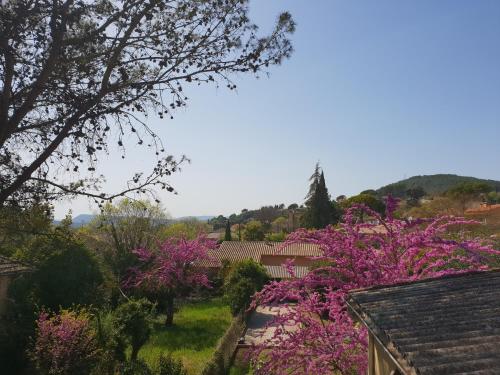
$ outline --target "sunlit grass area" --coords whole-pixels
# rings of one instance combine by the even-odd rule
[[[232,317],[228,306],[219,298],[185,304],[174,316],[174,326],[168,328],[163,325],[163,318],[161,315],[154,325],[154,331],[150,340],[140,351],[139,357],[152,366],[162,353],[171,352],[174,358],[178,358],[182,360],[189,374],[199,374],[212,355],[219,339],[230,325]]]

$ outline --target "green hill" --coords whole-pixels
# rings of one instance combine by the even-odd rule
[[[460,176],[451,174],[437,174],[433,175],[428,175],[414,176],[382,187],[376,190],[377,194],[383,196],[389,194],[389,193],[395,196],[402,196],[406,190],[412,188],[422,187],[428,195],[433,195],[440,194],[453,187],[464,182],[482,182],[490,184],[496,191],[500,191],[500,181],[464,176]]]

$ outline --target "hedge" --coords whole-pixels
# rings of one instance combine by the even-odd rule
[[[231,367],[233,356],[237,347],[239,340],[245,331],[246,325],[247,314],[243,313],[239,313],[233,320],[230,326],[218,343],[215,351],[212,357],[203,370],[201,375],[219,375],[226,374]]]

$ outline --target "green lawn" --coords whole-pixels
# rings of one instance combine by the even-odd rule
[[[153,365],[162,353],[171,352],[174,357],[182,360],[190,375],[199,374],[212,355],[219,339],[230,325],[232,318],[229,307],[219,298],[196,302],[184,305],[174,316],[174,327],[166,328],[163,324],[163,317],[159,317],[158,321],[154,323],[154,331],[150,340],[139,352],[139,357],[146,361],[149,365]]]

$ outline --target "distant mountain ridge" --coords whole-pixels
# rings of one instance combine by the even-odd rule
[[[434,175],[418,175],[393,183],[383,186],[375,191],[380,195],[385,195],[394,191],[400,190],[404,188],[407,189],[421,187],[429,194],[432,195],[441,194],[453,187],[464,182],[480,182],[490,184],[495,191],[500,191],[500,181],[488,179],[483,179],[467,176],[462,176],[451,174],[436,174]]]
[[[89,223],[99,215],[93,214],[80,214],[72,218],[72,225],[70,226],[77,228],[85,225]],[[215,216],[207,215],[202,215],[200,216],[187,216],[169,219],[169,221],[176,221],[193,220],[197,220],[205,222],[209,220]],[[54,224],[59,224],[62,220],[54,220]]]

